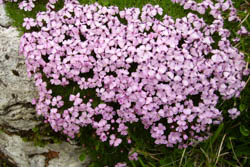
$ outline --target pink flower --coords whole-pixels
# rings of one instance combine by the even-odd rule
[[[28,30],[32,27],[36,26],[36,23],[34,19],[32,18],[24,18],[24,20],[23,27],[24,27]]]
[[[123,141],[119,138],[115,138],[117,137],[115,135],[111,135],[110,138],[109,144],[112,146],[112,144],[115,148],[116,147]]]
[[[229,109],[228,112],[229,113],[231,118],[234,119],[235,119],[240,115],[240,111],[239,111],[235,108],[231,108],[233,109]]]
[[[133,152],[133,154],[131,150],[129,153],[129,158],[128,156],[129,160],[133,161],[133,160],[137,161],[138,159],[138,153],[137,152]]]
[[[28,1],[27,3],[27,1],[23,1],[19,3],[19,8],[24,10],[25,11],[31,11],[35,6],[32,0]]]

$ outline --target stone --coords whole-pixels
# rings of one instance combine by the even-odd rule
[[[18,55],[18,50],[20,38],[18,32],[15,28],[11,27],[8,28],[0,27],[0,125],[4,123],[4,124],[20,130],[26,130],[30,129],[39,124],[35,115],[35,108],[30,103],[33,98],[37,97],[36,89],[32,80],[27,77],[26,67],[24,57]]]
[[[5,27],[6,27],[10,26],[11,22],[11,21],[7,16],[5,11],[4,10],[4,5],[2,4],[0,4],[0,26]]]
[[[89,161],[88,156],[84,162],[80,162],[79,157],[84,150],[83,148],[71,143],[64,142],[60,144],[49,144],[44,147],[35,146],[33,142],[24,142],[21,136],[28,135],[33,133],[31,129],[42,123],[36,113],[35,108],[31,103],[32,99],[38,96],[34,83],[27,75],[24,56],[18,54],[20,38],[19,32],[15,28],[10,25],[10,19],[6,16],[3,5],[0,5],[0,162],[4,161],[12,166],[23,167],[83,167],[88,166]]]
[[[35,155],[35,156],[29,159],[29,165],[32,167],[32,166],[37,167],[44,167],[45,166],[45,162],[46,158],[42,155]]]
[[[12,159],[18,167],[82,167],[87,166],[89,162],[88,158],[82,163],[78,158],[84,149],[74,145],[64,142],[60,144],[49,144],[44,147],[35,147],[32,142],[24,142],[20,136],[14,135],[9,135],[1,131],[0,136],[0,150],[6,155]]]

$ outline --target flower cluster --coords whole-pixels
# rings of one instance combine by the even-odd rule
[[[26,11],[32,11],[32,10],[35,6],[34,2],[37,0],[24,0],[18,3],[19,10],[20,9]],[[48,8],[46,9],[50,9],[52,8],[53,10],[54,6],[54,4],[59,0],[49,0],[49,1],[46,7]],[[0,0],[0,4],[3,4],[5,2],[18,2],[18,0]]]
[[[34,2],[37,0],[24,0],[20,2],[19,1],[18,7],[23,10],[26,11],[31,11],[35,6]],[[4,3],[5,2],[17,2],[17,0],[0,0],[0,4]]]
[[[177,3],[183,6],[184,9],[191,9],[189,10],[195,11],[201,14],[205,14],[206,10],[208,9],[210,10],[209,13],[211,15],[216,19],[223,19],[221,13],[225,11],[229,11],[229,14],[228,21],[240,21],[240,19],[237,15],[236,8],[234,8],[232,1],[233,0],[215,0],[215,4],[213,0],[204,0],[200,3],[198,3],[193,0],[170,0],[174,3]]]
[[[92,126],[102,141],[109,141],[110,145],[117,146],[122,142],[122,138],[128,135],[128,125],[137,122],[141,122],[155,140],[155,144],[163,144],[169,147],[176,145],[183,147],[193,143],[191,139],[202,141],[207,138],[210,125],[219,123],[223,120],[222,113],[216,107],[219,97],[226,99],[239,95],[246,83],[242,80],[242,74],[245,68],[244,55],[231,45],[228,39],[230,32],[223,27],[223,19],[217,17],[211,25],[206,24],[203,19],[194,14],[190,13],[185,17],[174,20],[166,14],[161,22],[154,17],[162,14],[162,10],[159,6],[145,5],[141,11],[137,8],[129,8],[121,11],[115,6],[105,7],[95,4],[82,6],[76,1],[70,0],[65,2],[65,6],[57,12],[51,11],[37,13],[37,19],[26,19],[24,25],[28,29],[35,26],[41,30],[29,33],[25,33],[22,37],[20,45],[20,53],[25,56],[29,76],[33,76],[39,91],[39,97],[36,101],[36,109],[38,114],[43,116],[55,131],[61,131],[72,138],[78,133],[81,127]],[[81,92],[72,93],[68,96],[63,94],[55,96],[53,89],[49,89],[47,85],[66,87],[74,83]],[[86,98],[85,90],[94,89],[96,95],[101,101],[97,106],[93,107],[94,99]],[[216,32],[221,38],[216,49],[211,46],[215,42],[212,36]],[[90,73],[94,74],[88,78],[84,76]],[[230,110],[230,114],[237,115],[235,111]],[[114,102],[118,108],[109,104]],[[131,158],[136,159],[135,153]],[[65,109],[66,104],[71,106]]]
[[[236,108],[233,108],[228,110],[229,115],[232,119],[236,119],[240,114],[240,110],[239,112]]]

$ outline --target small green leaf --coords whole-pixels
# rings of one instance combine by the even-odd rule
[[[37,127],[35,127],[31,130],[35,133],[38,132],[39,128]]]
[[[84,161],[86,158],[86,154],[83,152],[79,157],[80,162],[81,161]]]
[[[240,111],[244,111],[246,109],[246,105],[244,104],[240,104],[239,109]]]
[[[243,136],[249,136],[250,132],[244,125],[241,125],[240,127],[240,131]]]
[[[24,142],[28,142],[29,141],[27,137],[23,137],[22,139]]]
[[[100,147],[100,143],[99,141],[95,147],[96,151],[98,151]]]
[[[230,139],[227,139],[226,142],[226,147],[231,150],[232,148],[230,141]]]

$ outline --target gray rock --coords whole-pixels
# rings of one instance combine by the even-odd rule
[[[6,124],[14,128],[14,129],[27,130],[32,128],[39,123],[36,119],[34,106],[33,108],[30,103],[35,96],[36,98],[37,94],[36,89],[32,80],[27,77],[26,67],[23,57],[18,55],[18,50],[20,38],[16,29],[12,27],[6,28],[0,26],[0,124]]]
[[[6,27],[10,26],[11,21],[7,16],[4,10],[4,5],[2,4],[0,4],[0,26]]]
[[[34,144],[31,142],[24,142],[20,136],[14,135],[8,135],[2,132],[0,135],[0,149],[3,153],[9,157],[14,160],[14,161],[18,167],[83,167],[88,165],[89,159],[87,159],[82,163],[78,158],[84,149],[70,144],[65,142],[61,144],[49,144],[44,147],[34,147]]]
[[[0,156],[0,162],[2,157],[9,162],[19,167],[84,167],[88,163],[88,159],[84,162],[80,162],[78,158],[79,156],[84,150],[76,145],[65,142],[61,144],[49,144],[44,147],[36,147],[33,142],[24,142],[20,136],[24,132],[28,134],[29,130],[41,123],[36,115],[35,109],[30,102],[38,95],[32,79],[27,77],[26,67],[24,57],[18,54],[20,38],[18,31],[13,27],[10,26],[10,21],[6,16],[3,5],[0,5]]]
[[[42,155],[35,155],[35,156],[29,159],[29,165],[31,166],[40,167],[44,167],[45,165],[46,158]]]

